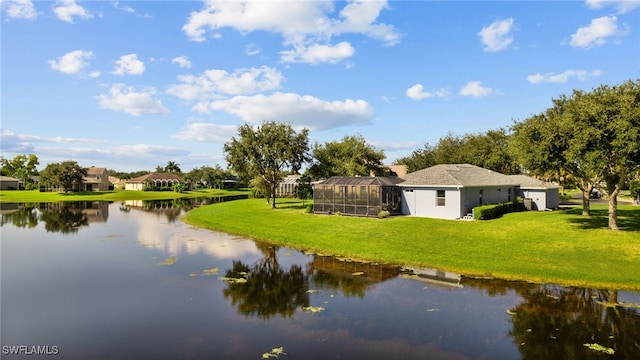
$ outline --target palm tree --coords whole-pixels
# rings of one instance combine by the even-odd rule
[[[178,164],[172,161],[169,161],[166,166],[164,170],[167,172],[172,173],[181,173],[181,170]]]

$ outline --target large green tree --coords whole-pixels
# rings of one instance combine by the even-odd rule
[[[590,92],[576,90],[569,96],[563,96],[554,100],[551,108],[520,123],[516,123],[513,128],[514,134],[511,147],[525,168],[538,174],[551,170],[571,176],[581,188],[583,192],[583,215],[589,215],[589,195],[594,185],[601,189],[609,198],[609,229],[618,229],[617,220],[617,197],[623,183],[629,180],[640,168],[640,86],[638,82],[629,81],[622,84],[613,86],[603,85]]]
[[[332,176],[369,176],[371,172],[378,174],[382,174],[382,161],[385,157],[384,151],[376,149],[372,146],[361,136],[346,136],[340,141],[327,142],[324,144],[315,143],[312,155],[313,159],[313,163],[308,170],[310,175],[315,178],[328,178]]]
[[[303,129],[299,132],[294,131],[291,125],[268,121],[254,128],[250,124],[245,124],[238,127],[238,134],[223,146],[226,161],[231,168],[244,178],[252,178],[259,175],[270,190],[272,208],[276,208],[276,188],[283,179],[285,170],[295,173],[300,170],[303,164],[309,160],[309,154],[308,129]]]
[[[65,192],[68,192],[79,188],[87,174],[87,168],[84,168],[78,165],[76,161],[69,160],[58,163],[52,163],[47,165],[40,175],[40,180],[41,184],[49,187],[56,188],[62,187]]]
[[[506,174],[516,174],[520,172],[519,166],[511,152],[508,151],[509,135],[505,129],[490,130],[485,133],[469,134],[458,136],[450,133],[439,139],[438,143],[433,147],[427,144],[421,149],[415,150],[410,156],[398,159],[396,163],[408,165],[409,173],[438,164],[444,164],[467,163]]]
[[[232,175],[230,171],[223,169],[218,163],[214,167],[208,166],[204,166],[197,168],[192,169],[192,170],[184,175],[185,179],[192,182],[196,184],[201,184],[208,188],[223,188],[224,180]]]
[[[26,185],[31,182],[31,176],[39,174],[35,166],[39,165],[38,157],[34,154],[27,155],[19,155],[10,160],[0,157],[0,174],[16,178],[22,181]]]
[[[640,167],[640,82],[628,81],[622,84],[613,86],[603,85],[588,93],[575,91],[569,112],[577,131],[569,148],[568,157],[577,163],[592,170],[600,182],[599,188],[606,194],[609,201],[609,229],[618,229],[617,220],[617,198],[622,186]]]
[[[436,165],[434,152],[434,148],[428,144],[425,144],[423,148],[415,150],[408,156],[397,159],[396,162],[398,164],[407,165],[407,172],[413,172],[430,167]]]

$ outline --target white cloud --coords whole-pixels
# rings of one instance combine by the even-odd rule
[[[169,113],[168,109],[162,105],[161,101],[153,98],[155,91],[153,87],[137,93],[132,87],[128,87],[123,84],[113,84],[108,95],[102,94],[96,97],[99,101],[100,108],[126,112],[132,115],[137,116],[144,114],[149,114],[164,115]]]
[[[118,75],[140,75],[144,73],[145,69],[145,65],[142,61],[138,60],[136,54],[129,54],[121,56],[119,60],[116,61],[116,65],[112,73]]]
[[[606,16],[598,18],[592,20],[589,26],[579,28],[571,37],[570,45],[574,47],[589,48],[600,46],[606,43],[606,38],[617,34],[617,16]]]
[[[184,68],[190,68],[192,64],[191,63],[187,57],[188,56],[179,56],[172,59],[171,62],[172,63],[178,64],[179,67]]]
[[[125,5],[126,6],[121,6],[119,1],[113,1],[112,4],[114,8],[128,13],[135,13],[135,11],[132,7]]]
[[[601,9],[607,6],[613,6],[617,9],[619,14],[627,13],[640,6],[640,0],[586,0],[586,4],[593,9]]]
[[[199,104],[193,109],[204,114],[213,111],[222,111],[240,118],[245,121],[255,123],[267,120],[272,120],[291,124],[298,128],[305,127],[311,130],[322,130],[357,124],[369,123],[373,115],[373,110],[369,104],[363,100],[326,101],[312,96],[304,96],[292,93],[277,93],[267,96],[261,94],[253,96],[239,96],[228,99]]]
[[[255,44],[252,43],[245,46],[245,53],[250,56],[254,56],[257,55],[261,53],[261,49]]]
[[[219,125],[208,123],[192,123],[172,137],[179,140],[205,142],[220,143],[226,142],[237,133],[237,126],[233,125]]]
[[[465,96],[479,97],[483,97],[488,95],[492,93],[492,89],[487,87],[481,87],[482,82],[478,81],[469,81],[466,85],[462,87],[459,94]]]
[[[49,60],[48,62],[51,68],[66,74],[77,74],[81,72],[83,68],[87,67],[89,65],[88,60],[93,58],[93,53],[90,51],[75,50],[68,53],[57,59],[59,60]]]
[[[37,19],[38,14],[33,3],[29,0],[11,0],[3,2],[3,4],[6,4],[6,12],[8,16],[12,18],[27,19]]]
[[[511,36],[511,32],[514,26],[514,22],[513,18],[503,20],[499,20],[495,21],[488,26],[484,27],[477,34],[481,39],[485,52],[497,52],[506,49],[513,41],[513,37]]]
[[[294,50],[282,51],[283,61],[294,62],[301,62],[308,58],[315,63],[324,62],[322,59],[330,59],[326,62],[337,62],[350,52],[350,57],[355,52],[347,42],[332,46],[331,41],[332,36],[348,33],[364,35],[382,41],[388,45],[394,45],[400,41],[401,36],[393,26],[376,22],[382,10],[388,8],[386,1],[351,1],[340,11],[338,18],[329,16],[335,11],[333,2],[319,1],[281,1],[271,2],[256,0],[233,1],[219,0],[206,1],[202,10],[192,12],[187,22],[182,29],[190,40],[197,41],[205,41],[207,33],[213,33],[216,37],[221,35],[215,31],[228,27],[243,33],[255,31],[266,31],[280,34],[283,38],[285,46],[293,46]],[[314,56],[310,51],[317,51],[322,53]]]
[[[601,75],[602,71],[598,70],[594,70],[590,72],[583,70],[567,70],[560,74],[548,73],[542,74],[538,73],[527,77],[527,81],[533,84],[546,83],[566,83],[570,78],[574,77],[580,80],[585,80],[591,77],[596,77]]]
[[[56,15],[58,19],[70,23],[74,23],[74,17],[78,17],[84,19],[88,19],[93,17],[93,15],[81,6],[77,4],[75,0],[58,0],[53,10]]]
[[[35,149],[39,149],[38,144],[103,144],[107,142],[102,140],[85,138],[72,138],[56,136],[57,137],[45,137],[37,135],[24,134],[20,134],[7,130],[2,130],[0,133],[0,146],[3,152],[18,153],[40,153]]]
[[[178,80],[182,82],[181,84],[173,85],[168,88],[167,93],[178,97],[184,100],[209,99],[219,97],[223,95],[231,95],[252,94],[257,92],[278,89],[284,79],[283,75],[276,69],[265,66],[258,68],[239,69],[232,73],[222,70],[215,69],[207,70],[198,76],[188,75],[179,76]]]
[[[326,63],[337,63],[352,56],[355,52],[354,48],[347,42],[341,42],[334,46],[330,45],[312,44],[309,47],[301,44],[294,45],[294,50],[286,50],[281,52],[282,61],[290,63],[307,63],[311,64]]]
[[[421,100],[426,98],[439,97],[445,97],[449,95],[445,88],[435,92],[425,92],[422,84],[416,84],[406,90],[406,95],[410,98],[416,100]]]

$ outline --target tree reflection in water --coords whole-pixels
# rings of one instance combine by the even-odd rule
[[[3,211],[0,218],[0,226],[4,226],[6,224],[10,224],[18,228],[26,228],[30,229],[36,227],[38,223],[38,213],[33,205],[27,205],[23,207],[19,207],[16,203],[12,209],[12,204],[0,204]]]
[[[231,279],[246,279],[246,282],[229,282],[223,292],[224,297],[231,300],[232,304],[238,307],[238,312],[246,317],[257,316],[263,319],[268,319],[276,315],[287,318],[292,317],[298,307],[305,307],[309,305],[309,295],[307,291],[309,282],[308,278],[304,273],[301,266],[293,265],[287,270],[283,269],[278,262],[277,255],[278,248],[257,242],[258,247],[265,257],[251,267],[239,261],[234,261],[232,268],[226,271],[225,277]]]
[[[502,294],[513,290],[524,300],[509,311],[513,327],[510,333],[519,349],[523,359],[640,359],[640,311],[636,304],[626,307],[618,303],[618,291],[544,285],[498,280],[476,280],[467,278],[463,285],[485,289],[489,295]],[[598,344],[615,352],[611,355],[591,349],[584,344]]]
[[[224,278],[230,280],[223,291],[224,297],[231,300],[232,305],[237,306],[238,312],[246,317],[255,316],[265,319],[278,315],[287,318],[292,317],[298,308],[308,307],[310,303],[309,290],[310,282],[320,287],[339,291],[347,297],[356,296],[361,298],[365,296],[366,291],[373,287],[375,283],[396,277],[400,272],[400,267],[394,266],[351,261],[328,256],[314,255],[313,260],[304,272],[300,265],[293,265],[287,270],[281,267],[277,258],[277,252],[280,248],[257,242],[256,245],[265,257],[252,266],[234,260],[232,268],[226,271]]]
[[[65,234],[77,232],[81,226],[86,226],[89,224],[87,217],[80,208],[72,206],[71,204],[63,204],[60,206],[51,206],[56,204],[48,204],[48,206],[41,208],[40,220],[45,223],[45,228],[47,232],[59,232]]]

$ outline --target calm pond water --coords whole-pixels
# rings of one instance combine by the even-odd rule
[[[191,205],[184,202],[138,202],[116,203],[41,204],[36,206],[3,204],[1,222],[1,359],[259,359],[271,356],[292,359],[639,359],[640,351],[640,293],[512,282],[494,279],[477,279],[430,269],[411,269],[306,253],[188,226],[179,217]],[[606,306],[611,301],[625,306]]]

